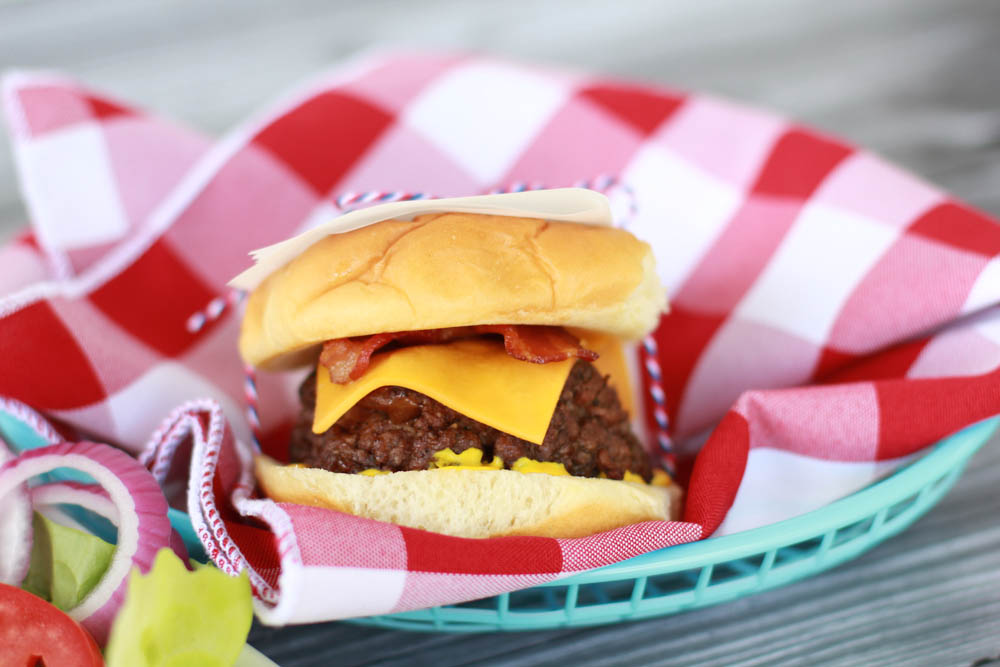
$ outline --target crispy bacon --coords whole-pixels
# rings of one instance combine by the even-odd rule
[[[578,339],[561,327],[532,325],[479,325],[474,328],[478,334],[491,333],[503,335],[505,348],[508,355],[520,360],[541,364],[560,361],[574,357],[594,362],[598,357],[596,353],[581,346]]]
[[[370,336],[335,339],[324,342],[319,362],[328,369],[332,382],[343,384],[360,378],[370,365],[372,354],[391,343],[403,346],[410,345],[438,344],[485,334],[498,334],[503,336],[506,353],[517,359],[533,363],[546,363],[560,361],[574,357],[590,361],[598,359],[596,353],[581,346],[578,339],[561,327],[533,325],[479,325],[375,334]]]

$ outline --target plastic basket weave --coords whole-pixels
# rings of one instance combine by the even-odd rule
[[[352,620],[352,622],[396,629],[461,632],[533,630],[603,624],[666,615],[729,601],[808,577],[856,557],[882,541],[902,531],[940,500],[958,479],[970,457],[990,438],[1000,422],[998,417],[972,425],[938,443],[928,454],[877,483],[813,512],[753,530],[672,547],[536,587],[468,603]]]

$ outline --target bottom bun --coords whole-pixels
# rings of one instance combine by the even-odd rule
[[[265,493],[276,501],[323,507],[371,519],[460,537],[483,538],[514,535],[568,538],[582,537],[638,522],[677,518],[681,490],[674,484],[664,487],[615,480],[516,472],[508,470],[485,471],[440,469],[402,472],[372,476],[329,472],[323,469],[281,465],[261,455],[255,462],[257,479]]]

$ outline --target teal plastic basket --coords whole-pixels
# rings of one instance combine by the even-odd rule
[[[663,549],[606,567],[527,589],[472,602],[354,620],[350,622],[403,630],[465,632],[534,630],[606,624],[665,615],[734,600],[808,577],[856,557],[887,538],[901,532],[940,500],[958,479],[970,457],[990,438],[1000,422],[998,417],[972,425],[940,442],[927,454],[884,479],[814,512],[753,530]]]
[[[927,454],[884,479],[814,512],[753,530],[664,549],[536,587],[471,602],[389,615],[355,619],[350,622],[404,630],[464,632],[534,630],[604,624],[666,615],[732,600],[811,576],[857,556],[911,524],[944,496],[961,474],[969,458],[989,439],[1000,423],[1000,416],[972,425],[936,444]],[[46,442],[25,425],[0,414],[0,435],[21,449],[43,446]],[[171,519],[194,555],[201,548],[184,513],[171,509]],[[52,474],[53,479],[75,479],[73,472]],[[88,525],[84,510],[77,518]]]

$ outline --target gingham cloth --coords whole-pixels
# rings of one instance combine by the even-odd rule
[[[48,416],[66,437],[81,431],[139,453],[165,482],[175,455],[192,445],[186,506],[212,560],[231,573],[249,568],[259,613],[267,623],[302,622],[402,610],[496,594],[722,531],[741,531],[814,509],[870,483],[942,436],[1000,411],[1000,227],[947,195],[862,151],[783,119],[710,97],[465,56],[392,55],[355,62],[317,78],[213,144],[189,131],[50,75],[10,75],[3,92],[18,169],[34,229],[0,250],[0,392]],[[557,187],[611,173],[632,189],[637,212],[628,229],[651,242],[673,310],[637,351],[650,447],[674,437],[685,478],[690,475],[684,522],[645,523],[581,540],[543,538],[458,539],[252,497],[251,424],[243,417],[244,373],[235,348],[238,308],[227,307],[225,282],[248,265],[247,251],[280,240],[339,213],[335,202],[348,192],[423,191],[441,197],[482,193],[515,181]],[[295,408],[295,376],[258,376],[263,449],[280,457]],[[705,442],[691,471],[683,463]]]

